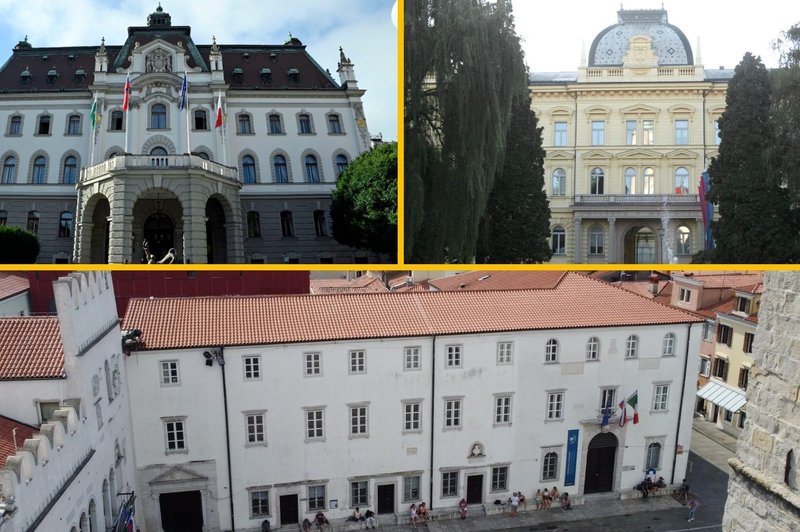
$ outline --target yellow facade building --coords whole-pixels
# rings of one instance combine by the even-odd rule
[[[545,160],[545,186],[550,202],[552,263],[687,263],[704,245],[704,231],[698,189],[702,173],[719,150],[718,120],[724,110],[727,85],[734,71],[726,69],[705,69],[700,60],[699,45],[696,56],[682,30],[669,23],[665,9],[618,11],[618,23],[605,28],[594,38],[587,59],[584,52],[578,72],[531,72],[529,85],[533,108],[543,129],[543,145],[547,153]]]

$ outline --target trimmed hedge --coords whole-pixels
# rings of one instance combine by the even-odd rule
[[[40,249],[39,239],[36,235],[18,227],[10,226],[0,226],[0,264],[28,264],[36,262]]]

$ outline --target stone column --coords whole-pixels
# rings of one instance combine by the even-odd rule
[[[665,232],[663,226],[657,230],[656,253],[656,263],[663,263],[665,256]]]
[[[227,247],[227,259],[229,263],[233,263],[240,264],[245,262],[243,230],[243,225],[241,221],[241,216],[239,218],[225,224],[224,225],[226,233]]]
[[[612,217],[608,219],[609,229],[609,248],[608,263],[617,263],[623,261],[617,260],[616,251],[617,236],[616,233],[616,219]]]
[[[191,202],[188,206],[184,205],[183,218],[183,235],[182,250],[183,260],[196,264],[206,264],[208,261],[208,252],[206,236],[206,224],[205,207],[204,203],[193,198]]]
[[[582,252],[582,219],[577,216],[574,220],[574,261],[579,264],[582,263],[581,250]]]

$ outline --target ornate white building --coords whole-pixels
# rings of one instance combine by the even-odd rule
[[[300,40],[292,36],[280,45],[196,45],[189,26],[173,26],[170,15],[159,8],[147,18],[147,26],[129,28],[127,40],[121,46],[37,48],[22,40],[0,71],[0,127],[4,128],[0,152],[0,223],[24,227],[40,236],[40,262],[139,263],[144,256],[144,240],[157,261],[174,248],[177,260],[193,263],[375,262],[379,257],[338,244],[331,236],[330,193],[340,172],[371,145],[353,62],[339,49],[338,82],[311,57]],[[129,110],[123,111],[123,92],[128,75],[130,80]],[[220,94],[224,112],[223,126],[214,127]],[[186,109],[180,110],[183,78],[187,79]],[[92,107],[96,101],[99,124],[93,130]]]

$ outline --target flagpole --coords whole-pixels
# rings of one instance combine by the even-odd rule
[[[92,116],[92,130],[90,150],[90,162],[89,166],[94,166],[94,157],[96,138],[96,128],[97,100],[97,96],[95,93],[94,100],[92,107],[94,111],[94,116]]]
[[[131,128],[130,119],[130,113],[129,108],[127,105],[123,110],[124,114],[125,126],[125,154],[129,153],[129,132]],[[126,85],[124,89],[123,100],[124,104],[127,97],[128,101],[131,95],[128,93],[126,97],[125,91],[126,90],[129,78],[130,68],[129,68],[126,79]]]
[[[188,80],[186,86],[185,100],[186,118],[187,154],[191,155],[190,129],[190,115],[191,113],[189,104],[188,87]],[[186,81],[186,70],[184,67],[184,78]]]
[[[222,94],[220,90],[219,103],[221,110],[222,108],[222,119],[221,132],[223,155],[223,161],[225,166],[228,166],[227,152],[227,148],[225,138],[226,136],[225,131],[227,126],[226,121],[224,117],[224,109],[222,105],[222,99],[221,101]]]

